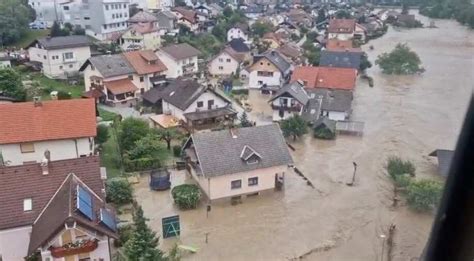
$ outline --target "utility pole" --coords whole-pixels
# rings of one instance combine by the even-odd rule
[[[354,172],[353,171],[352,181],[350,183],[346,183],[346,185],[351,186],[353,186],[355,182],[355,179],[357,167],[357,163],[355,162],[353,162]]]
[[[384,248],[386,235],[382,234],[381,233],[380,238],[382,238],[382,248],[381,257],[381,261],[385,260],[384,259]]]

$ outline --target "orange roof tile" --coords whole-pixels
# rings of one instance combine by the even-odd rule
[[[355,23],[356,25],[355,19],[332,19],[329,21],[328,32],[331,33],[350,33],[354,32],[355,28]]]
[[[104,82],[104,84],[108,91],[112,92],[114,95],[121,94],[129,92],[134,92],[138,90],[138,88],[134,85],[132,81],[128,79],[121,79],[119,80]]]
[[[136,71],[140,75],[156,73],[162,72],[168,69],[167,68],[153,51],[149,50],[144,50],[140,51],[125,52],[124,55],[127,60],[132,66]]]
[[[357,75],[357,70],[350,68],[320,67],[302,66],[295,68],[295,69],[292,75],[291,82],[295,81],[300,80],[304,82],[306,88],[325,88],[329,89],[352,90],[355,88],[355,84]]]
[[[35,106],[33,102],[29,102],[5,104],[0,104],[0,144],[4,144],[37,141],[66,139],[84,137],[91,137],[96,136],[96,112],[94,99],[73,99],[68,100],[43,101],[40,106]]]
[[[326,45],[326,49],[329,51],[334,51],[339,52],[343,51],[356,52],[362,52],[361,48],[354,48],[351,40],[345,40],[332,39],[328,39]]]

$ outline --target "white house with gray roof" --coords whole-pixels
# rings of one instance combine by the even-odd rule
[[[246,68],[249,74],[249,88],[256,88],[260,89],[264,92],[273,92],[279,89],[284,83],[288,78],[294,66],[282,55],[278,51],[274,50],[270,50],[265,53],[254,56],[253,64]]]
[[[30,61],[41,63],[44,75],[49,78],[68,78],[66,77],[77,75],[80,67],[85,61],[91,57],[90,42],[86,36],[75,36],[49,37],[40,38],[31,43],[27,48]]]
[[[196,181],[209,200],[213,200],[232,197],[240,197],[244,195],[253,195],[280,187],[284,182],[285,173],[293,163],[293,161],[279,126],[275,124],[254,127],[227,129],[220,131],[193,133],[183,147],[183,151],[185,156],[188,170],[191,175]]]
[[[200,51],[190,45],[186,43],[170,45],[157,50],[159,51],[155,52],[168,69],[167,76],[170,78],[176,78],[180,76],[187,76],[195,74],[198,72],[198,57],[201,53]]]

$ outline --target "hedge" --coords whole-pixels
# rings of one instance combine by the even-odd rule
[[[198,186],[194,184],[185,184],[174,187],[171,192],[175,203],[177,204],[180,209],[192,209],[196,208],[199,201],[201,197],[201,192]]]
[[[127,172],[143,171],[155,169],[162,167],[162,165],[160,159],[156,158],[143,158],[134,160],[124,159],[124,170]]]

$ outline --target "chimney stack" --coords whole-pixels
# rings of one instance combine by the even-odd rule
[[[34,106],[37,107],[43,106],[42,105],[41,98],[40,96],[37,96],[33,97]]]
[[[50,154],[49,150],[46,150],[44,153],[44,157],[41,163],[42,173],[43,175],[47,175],[49,174],[49,170]]]

